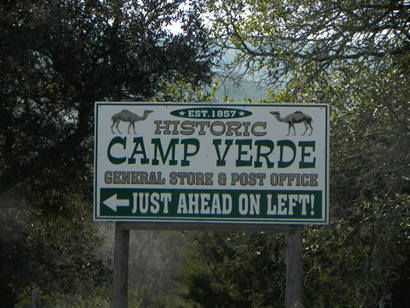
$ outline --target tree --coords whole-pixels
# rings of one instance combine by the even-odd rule
[[[228,233],[204,232],[193,235],[193,243],[196,248],[189,253],[186,268],[181,278],[183,289],[182,297],[193,303],[199,303],[204,307],[280,307],[285,295],[282,285],[286,279],[284,257],[285,252],[284,245],[285,237],[281,234],[274,235],[265,233]]]
[[[1,238],[2,257],[19,261],[19,250],[29,251],[22,266],[16,264],[9,269],[2,270],[2,281],[9,281],[0,294],[8,295],[7,308],[16,301],[18,293],[34,284],[49,292],[54,288],[45,277],[58,277],[56,284],[70,285],[73,281],[79,274],[92,258],[92,248],[98,242],[88,225],[91,217],[92,176],[93,122],[94,102],[98,100],[147,100],[173,82],[183,81],[197,87],[210,81],[213,52],[211,52],[199,18],[200,8],[196,2],[154,0],[150,1],[49,0],[45,1],[3,1],[0,5],[0,141],[0,191],[3,199],[8,196],[10,203],[2,203],[1,219],[15,221],[7,232],[19,237]],[[172,34],[168,27],[175,22],[181,22],[182,33]],[[17,249],[6,251],[9,245],[14,245]],[[43,256],[47,256],[48,264],[44,264]],[[42,275],[35,275],[37,266]]]
[[[363,0],[357,1],[306,1],[302,0],[280,1],[251,0],[247,1],[227,0],[229,1],[208,0],[210,18],[213,22],[210,30],[215,40],[215,44],[225,50],[235,50],[237,55],[235,59],[229,63],[229,68],[237,68],[240,62],[244,65],[239,67],[242,74],[255,72],[263,73],[270,82],[286,77],[284,81],[288,80],[290,74],[303,67],[308,68],[310,76],[316,75],[336,62],[349,63],[354,60],[364,63],[371,63],[375,61],[381,61],[387,56],[399,57],[408,54],[410,46],[408,30],[409,22],[407,18],[410,8],[407,1],[386,0],[382,1]]]
[[[208,1],[213,25],[209,28],[217,46],[237,51],[236,59],[227,65],[228,70],[236,69],[240,76],[254,72],[261,74],[272,87],[266,102],[329,103],[331,107],[330,225],[325,227],[304,227],[305,305],[311,307],[377,307],[380,301],[390,302],[393,307],[401,307],[406,301],[406,294],[398,285],[408,285],[409,275],[407,268],[410,243],[407,227],[409,214],[408,209],[410,187],[409,176],[410,172],[409,113],[408,98],[410,94],[409,79],[409,4],[405,1],[231,1]],[[244,238],[240,245],[254,251],[253,242]],[[212,261],[210,266],[217,267],[223,264],[223,257]],[[198,292],[207,291],[198,284],[189,288]],[[200,270],[191,280],[202,275],[207,270]],[[261,289],[259,295],[266,296],[269,289]],[[275,275],[263,271],[262,275]],[[213,286],[214,278],[207,286]],[[403,303],[396,300],[404,297]],[[215,241],[214,246],[222,245]]]
[[[181,79],[197,85],[210,79],[211,53],[194,11],[187,11],[183,21],[186,34],[172,35],[165,28],[179,17],[181,1],[146,1],[142,2],[128,1],[50,1],[26,2],[16,4],[12,9],[1,8],[5,16],[2,20],[2,101],[7,103],[2,105],[2,147],[8,154],[0,179],[2,191],[54,164],[57,168],[74,156],[81,160],[81,153],[91,151],[89,146],[81,146],[91,134],[92,126],[93,102],[97,100],[132,98],[148,99],[163,87],[165,82]],[[28,153],[24,155],[26,160],[21,160],[21,153],[16,153],[17,130],[26,140],[40,136],[38,142],[29,142],[29,153],[35,153],[35,159],[30,159]],[[54,140],[50,146],[44,140]],[[78,165],[84,165],[84,161],[79,160]]]
[[[408,177],[410,173],[409,164],[409,120],[405,115],[409,110],[407,98],[410,93],[408,67],[402,62],[389,62],[386,58],[384,63],[376,63],[370,67],[356,63],[335,71],[307,88],[303,96],[308,101],[324,97],[333,103],[331,150],[333,154],[331,170],[331,191],[332,223],[329,228],[306,232],[307,263],[313,276],[308,281],[313,284],[320,283],[322,276],[324,292],[332,285],[339,291],[333,297],[324,299],[326,306],[329,301],[342,304],[347,298],[360,307],[376,306],[378,301],[392,301],[395,308],[403,304],[392,299],[407,296],[396,288],[397,282],[410,280],[406,269],[410,244],[406,228],[409,216],[408,207],[410,187]],[[307,287],[306,290],[317,290],[317,287]],[[327,267],[330,262],[336,266]],[[317,301],[313,296],[310,300]],[[339,277],[335,284],[335,277]]]

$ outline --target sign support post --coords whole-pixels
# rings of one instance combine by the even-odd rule
[[[112,308],[128,308],[128,270],[129,248],[129,229],[121,228],[121,223],[116,222],[115,225],[114,257],[114,268],[113,291],[113,297]]]
[[[302,234],[303,226],[293,226],[287,233],[287,259],[286,266],[287,264],[285,307],[288,308],[303,308],[302,302],[303,278],[303,269],[302,265],[303,261],[303,245]]]

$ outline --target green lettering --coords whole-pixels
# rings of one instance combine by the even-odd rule
[[[181,144],[185,145],[184,146],[183,156],[183,160],[181,162],[181,166],[189,166],[191,161],[187,160],[188,155],[189,156],[193,156],[197,154],[199,150],[200,146],[200,143],[198,139],[190,138],[191,139],[187,139],[181,140]],[[188,152],[188,146],[191,145],[195,147],[195,150],[192,152]]]
[[[299,163],[299,168],[315,168],[316,157],[313,158],[313,161],[307,162],[305,160],[306,157],[311,157],[311,153],[315,151],[315,141],[300,141],[298,144],[301,149],[301,160]],[[306,148],[308,147],[313,149],[312,150],[312,152],[310,152],[306,152]]]
[[[260,161],[261,157],[264,157],[268,168],[273,168],[274,164],[274,163],[269,160],[268,156],[272,153],[274,149],[274,145],[273,141],[269,140],[258,140],[254,142],[257,147],[256,160],[255,159],[254,166],[255,168],[262,167],[262,162]],[[260,152],[262,147],[267,147],[268,151],[264,153]]]
[[[121,144],[124,150],[126,147],[126,137],[121,137],[117,136],[112,139],[108,145],[107,154],[109,161],[113,164],[121,164],[125,162],[127,158],[123,157],[119,158],[111,155],[111,148],[116,144]]]
[[[296,155],[296,147],[294,143],[292,141],[288,140],[281,140],[277,142],[277,144],[280,148],[280,158],[278,162],[278,168],[285,168],[289,166],[294,162]],[[282,160],[284,159],[284,148],[286,147],[288,148],[293,152],[293,156],[290,160],[286,161]]]
[[[161,158],[162,162],[164,165],[171,151],[172,153],[172,157],[169,161],[169,165],[177,165],[177,161],[175,158],[175,145],[179,143],[179,139],[175,138],[171,139],[169,145],[165,154],[164,153],[161,142],[161,139],[157,138],[151,140],[151,142],[154,146],[154,159],[152,159],[152,165],[159,165],[159,160],[157,159],[158,153],[159,151]]]
[[[133,141],[135,145],[131,156],[128,160],[128,164],[134,164],[136,163],[136,159],[133,157],[138,154],[142,154],[143,158],[141,158],[140,163],[143,164],[147,164],[149,163],[149,159],[147,157],[144,145],[143,138],[144,137],[134,137]],[[141,147],[141,148],[139,151],[138,148]]]
[[[235,144],[238,145],[238,158],[236,161],[236,166],[240,167],[245,166],[251,166],[252,164],[252,156],[250,156],[249,160],[244,160],[243,161],[242,156],[248,154],[248,151],[244,150],[242,150],[242,146],[249,146],[249,149],[253,148],[252,147],[252,141],[251,139],[247,139],[245,140],[237,140],[236,139]]]
[[[222,141],[221,139],[216,139],[212,141],[215,148],[217,156],[217,158],[218,158],[216,162],[217,166],[225,166],[226,164],[225,158],[231,145],[233,144],[233,140],[231,139],[226,139],[225,142],[225,146],[226,144],[225,150],[221,158],[219,147],[221,145]]]

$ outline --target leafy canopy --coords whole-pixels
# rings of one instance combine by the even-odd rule
[[[225,68],[231,72],[236,70],[240,77],[253,73],[260,74],[271,87],[266,102],[293,103],[329,103],[331,108],[330,223],[327,227],[304,227],[304,304],[308,307],[377,307],[380,302],[391,303],[393,307],[403,307],[408,300],[409,263],[410,239],[408,232],[409,218],[410,169],[409,114],[410,81],[409,52],[410,4],[406,1],[305,1],[301,0],[281,1],[213,1],[208,2],[209,14],[213,21],[209,29],[215,40],[215,45],[225,50],[235,50],[236,56]],[[284,305],[277,301],[257,301],[285,288],[273,278],[282,272],[258,271],[260,277],[233,277],[244,280],[233,283],[226,277],[232,270],[231,254],[222,254],[214,259],[212,254],[206,260],[191,258],[192,265],[186,275],[187,296],[195,302],[206,306],[207,293],[222,307],[225,303],[217,297],[220,281],[228,282],[231,306],[239,306],[244,300],[256,307],[274,307]],[[229,241],[231,234],[219,234],[208,243],[209,235],[199,235],[197,252],[201,255],[212,250],[218,251],[228,244],[236,260],[247,261],[261,249],[255,245],[257,235],[238,235],[237,242]],[[268,286],[251,293],[247,278],[253,281],[269,281]],[[283,256],[273,260],[275,269],[284,263]],[[277,235],[270,235],[267,243],[275,240]],[[249,264],[244,273],[254,265]],[[259,234],[261,240],[267,234]]]
[[[99,244],[95,232],[89,225],[91,218],[94,102],[98,100],[148,100],[174,82],[184,82],[195,88],[210,81],[213,56],[199,17],[201,7],[194,1],[168,1],[160,0],[138,1],[23,0],[19,1],[0,1],[0,189],[2,197],[0,218],[1,222],[0,255],[2,263],[8,265],[0,269],[2,302],[0,306],[10,307],[32,287],[38,286],[46,293],[57,289],[77,291],[69,286],[88,287],[99,281],[107,283],[106,268],[95,259],[93,248]],[[181,32],[177,34],[170,33],[169,26],[176,22],[181,23]]]
[[[263,69],[266,78],[274,81],[302,67],[308,67],[311,72],[318,73],[336,62],[343,63],[350,63],[353,59],[365,63],[382,60],[386,56],[398,56],[405,55],[409,52],[410,44],[408,15],[410,11],[410,4],[404,0],[387,0],[381,1],[363,0],[357,1],[327,0],[315,1],[295,0],[285,1],[251,0],[238,1],[234,0],[208,0],[209,15],[212,21],[210,31],[215,39],[215,44],[224,50],[233,50],[237,51],[237,57],[230,64],[230,68],[237,67],[239,60],[248,68],[241,73],[259,72]]]

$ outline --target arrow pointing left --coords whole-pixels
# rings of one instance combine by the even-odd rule
[[[127,199],[119,199],[117,198],[117,194],[115,194],[113,195],[104,201],[102,203],[108,207],[115,212],[116,212],[118,207],[128,207],[129,205],[129,200]]]

